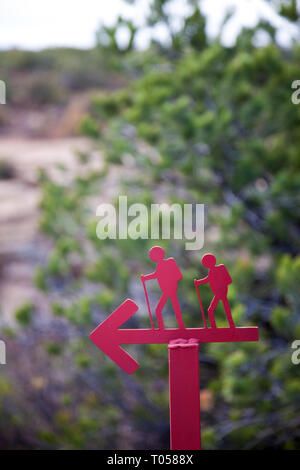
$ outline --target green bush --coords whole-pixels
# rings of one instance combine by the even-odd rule
[[[15,313],[15,316],[18,323],[23,326],[28,327],[31,323],[34,311],[34,307],[31,303],[26,303],[17,309]]]

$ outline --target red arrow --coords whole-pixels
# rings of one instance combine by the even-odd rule
[[[128,298],[102,323],[90,334],[90,339],[108,356],[120,367],[128,374],[135,372],[139,366],[139,363],[120,347],[120,344],[154,344],[163,343],[168,344],[170,341],[178,339],[196,339],[199,343],[220,342],[258,341],[258,327],[215,328],[164,329],[119,329],[119,327],[135,314],[138,309],[137,304]]]

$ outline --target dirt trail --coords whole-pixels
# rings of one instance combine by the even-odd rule
[[[77,172],[79,165],[75,152],[89,149],[89,144],[84,138],[38,139],[16,138],[8,137],[0,139],[0,158],[10,162],[14,166],[16,176],[12,179],[0,180],[0,310],[4,319],[9,319],[17,307],[28,301],[37,301],[41,295],[32,283],[36,265],[45,258],[48,248],[48,242],[38,233],[39,204],[41,193],[38,183],[38,168],[46,169],[55,178],[61,177],[61,173],[56,164],[62,164],[73,172]]]

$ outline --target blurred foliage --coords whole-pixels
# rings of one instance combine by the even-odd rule
[[[34,307],[31,303],[26,303],[17,309],[15,313],[16,319],[20,325],[27,326],[29,326],[31,322],[32,316],[34,311]]]
[[[298,21],[300,16],[299,11],[297,7],[297,0],[273,0],[273,2],[276,6],[279,13],[281,15],[291,21],[294,22]]]
[[[14,105],[40,108],[46,105],[62,105],[74,94],[101,87],[108,88],[114,88],[124,81],[124,77],[120,76],[120,71],[115,72],[109,54],[98,46],[89,50],[84,50],[68,48],[56,48],[39,51],[15,50],[0,51],[0,77],[6,81],[7,87],[7,104]]]
[[[111,27],[102,25],[99,29],[96,36],[97,38],[97,43],[100,48],[104,48],[116,54],[124,53],[124,54],[133,50],[135,35],[139,28],[135,27],[132,21],[126,20],[121,17],[119,17],[116,22],[116,24]],[[118,34],[121,28],[128,37],[126,42],[125,38],[125,44],[120,44],[120,41],[118,41]]]
[[[35,422],[28,422],[31,406],[23,407],[19,396],[11,396],[11,384],[6,379],[0,382],[1,424],[6,433],[14,428],[23,437],[26,426],[27,446],[69,448],[138,448],[159,449],[168,447],[168,368],[166,347],[158,345],[132,346],[130,350],[142,365],[133,376],[127,376],[91,344],[88,335],[126,297],[132,297],[142,308],[129,322],[132,328],[149,326],[139,275],[153,269],[146,252],[154,243],[150,240],[99,240],[96,235],[95,203],[109,202],[111,172],[119,177],[111,202],[117,203],[118,194],[127,194],[129,202],[205,203],[206,209],[206,247],[200,252],[186,251],[182,241],[157,241],[176,259],[184,274],[179,293],[185,322],[190,327],[199,326],[200,314],[192,279],[206,274],[200,262],[205,251],[214,251],[218,261],[226,264],[234,280],[228,292],[236,325],[259,325],[261,340],[257,343],[209,344],[200,348],[201,383],[213,396],[213,407],[203,412],[203,445],[207,448],[299,448],[300,439],[299,400],[299,371],[291,362],[291,342],[300,336],[299,303],[300,260],[299,255],[300,234],[299,205],[300,163],[300,107],[291,104],[291,83],[299,74],[300,45],[284,51],[277,45],[274,28],[262,21],[256,28],[242,30],[234,46],[226,49],[218,39],[211,41],[206,37],[204,17],[195,2],[190,2],[194,7],[179,31],[172,31],[170,44],[152,43],[147,51],[140,53],[132,49],[134,32],[124,55],[115,42],[116,32],[122,21],[98,39],[102,47],[137,78],[121,91],[96,94],[91,104],[91,113],[82,122],[82,131],[93,139],[105,158],[104,170],[85,173],[64,185],[55,183],[43,172],[40,181],[43,191],[41,229],[52,239],[53,249],[46,263],[37,270],[35,282],[51,299],[55,334],[49,339],[49,327],[43,330],[36,317],[32,326],[36,352],[48,369],[33,379]],[[148,22],[153,25],[163,21],[171,27],[165,8],[168,1],[154,0]],[[254,38],[261,29],[269,35],[269,45],[258,47]],[[6,412],[3,404],[9,397],[15,404],[17,423]],[[16,313],[20,323],[28,324],[31,309],[27,306]],[[201,287],[202,303],[207,307],[211,298],[209,288]],[[218,326],[227,326],[224,312],[218,307],[216,318]],[[176,326],[169,306],[165,315],[167,326]],[[84,154],[79,159],[84,169],[90,158]],[[155,290],[151,295],[152,306],[158,297]],[[23,375],[13,380],[26,381]],[[29,63],[36,57],[28,55]]]

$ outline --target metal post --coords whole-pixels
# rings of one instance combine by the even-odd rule
[[[199,362],[199,345],[198,341],[193,339],[187,340],[179,340],[171,341],[168,346],[169,352],[169,376],[170,398],[170,428],[171,450],[201,450],[200,408]]]

